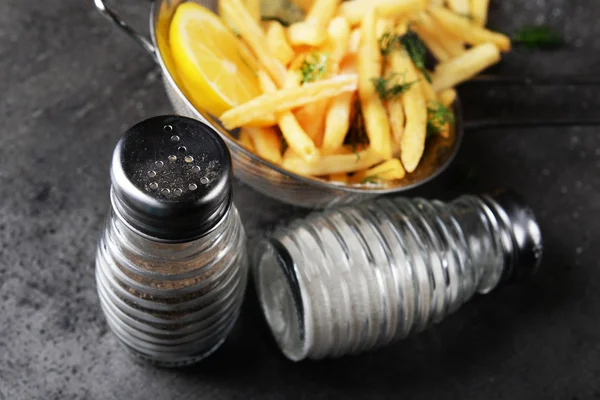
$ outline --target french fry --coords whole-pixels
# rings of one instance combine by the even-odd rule
[[[384,34],[389,33],[393,30],[394,26],[393,22],[391,19],[385,18],[380,18],[376,20],[376,36],[379,40]]]
[[[258,128],[244,127],[241,131],[251,137],[254,148],[257,154],[258,155],[266,160],[276,164],[281,164],[282,160],[282,140],[273,128]]]
[[[328,37],[327,43],[324,50],[329,53],[328,64],[328,69],[331,74],[337,74],[341,63],[348,50],[350,31],[349,25],[345,18],[341,17],[336,17],[331,20],[327,29]]]
[[[440,28],[440,32],[445,39],[442,40],[441,43],[446,50],[450,55],[451,58],[455,58],[460,56],[466,52],[465,44],[459,39],[449,34],[444,30]]]
[[[260,69],[258,60],[254,56],[251,51],[248,47],[244,42],[240,41],[240,55],[245,63],[249,65],[252,69],[258,73],[259,69]],[[274,113],[270,113],[272,114],[265,115],[255,120],[248,124],[248,126],[255,127],[266,127],[276,125],[277,121]]]
[[[295,70],[291,69],[287,71],[284,86],[285,89],[298,88],[300,85],[300,75],[297,70]]]
[[[268,21],[266,29],[266,36],[269,49],[272,56],[276,58],[284,65],[288,65],[294,57],[294,51],[287,41],[286,33],[282,25],[277,21]]]
[[[358,58],[359,83],[358,83],[361,106],[367,133],[371,146],[375,151],[379,152],[384,159],[388,159],[392,157],[391,145],[391,136],[389,123],[386,111],[371,79],[373,79],[381,76],[382,64],[382,56],[380,51],[378,39],[376,35],[376,28],[375,9],[371,8],[366,14],[362,24],[361,41]]]
[[[448,108],[452,106],[452,105],[455,101],[457,96],[457,93],[455,89],[450,88],[441,91],[437,93],[438,101],[443,105]]]
[[[451,10],[455,13],[460,15],[464,17],[472,15],[470,13],[470,0],[447,0],[448,5]]]
[[[293,4],[294,3],[302,9],[303,11],[308,12],[313,5],[315,0],[292,0]]]
[[[487,30],[472,23],[466,18],[441,7],[430,7],[429,11],[434,18],[446,31],[450,32],[463,41],[474,46],[485,43],[490,42],[494,43],[499,49],[505,52],[510,50],[511,46],[510,38],[505,35]]]
[[[259,70],[258,73],[259,82],[261,90],[262,90],[263,94],[268,94],[277,92],[277,86],[265,71]],[[287,74],[286,77],[287,79]]]
[[[424,96],[427,101],[433,101],[437,100],[437,97],[436,92],[433,88],[431,84],[420,70],[417,70],[417,76]]]
[[[220,120],[227,129],[233,129],[247,124],[265,115],[287,111],[324,99],[334,97],[342,93],[355,91],[357,87],[357,75],[340,75],[335,77],[306,84],[302,86],[287,89],[283,89],[270,93],[266,93],[243,104],[229,110],[220,116]]]
[[[400,142],[402,136],[404,131],[405,116],[401,98],[395,98],[386,102],[386,107],[388,115],[391,131],[395,142]]]
[[[327,26],[336,13],[336,9],[341,0],[316,0],[310,9],[304,21],[292,24],[288,29],[288,35],[290,43],[296,46],[300,45],[319,46],[326,40],[327,34]]]
[[[432,83],[433,89],[437,92],[451,88],[471,78],[490,66],[498,62],[501,58],[499,49],[493,43],[486,43],[474,47],[469,50],[462,56],[445,63],[438,64],[432,77]]]
[[[367,183],[374,183],[403,179],[407,173],[399,160],[394,158],[366,170],[360,171],[353,175],[351,179],[352,183],[362,184]]]
[[[347,92],[339,95],[331,100],[325,121],[325,128],[322,146],[323,150],[332,150],[341,147],[344,141],[350,126],[350,118],[354,96],[354,92]],[[356,57],[347,57],[344,62],[341,71],[342,74],[347,73],[356,73]]]
[[[243,41],[239,41],[239,54],[243,61],[245,63],[249,66],[252,71],[257,72],[260,68],[260,64],[258,60],[255,56],[252,51],[247,44]]]
[[[364,17],[370,9],[377,8],[377,16],[383,18],[396,18],[399,16],[425,10],[428,4],[428,0],[355,0],[342,3],[338,9],[337,15],[344,16],[351,25],[357,25],[361,23]]]
[[[406,118],[406,124],[400,141],[401,155],[401,160],[406,171],[410,173],[416,169],[424,152],[425,147],[427,122],[428,113],[427,108],[427,102],[423,93],[422,84],[422,80],[418,80],[402,97]],[[418,76],[415,68],[411,62],[407,62],[408,66],[405,79],[409,82],[416,80]],[[401,52],[404,58],[409,58],[405,51]]]
[[[433,55],[439,62],[443,62],[448,61],[451,57],[448,52],[435,36],[426,31],[421,25],[417,25],[412,27],[423,41],[428,49],[430,50]]]
[[[431,38],[444,48],[445,52],[449,55],[449,58],[453,58],[462,55],[465,51],[464,43],[459,39],[455,37],[452,33],[445,30],[426,12],[421,12],[414,19],[418,33]],[[421,38],[425,41],[425,36]],[[437,60],[439,61],[444,62],[444,60]]]
[[[324,99],[316,102],[311,103],[299,108],[295,111],[293,113],[298,123],[302,129],[311,139],[316,146],[320,146],[322,142],[325,120],[325,113],[329,103],[329,99]],[[300,74],[295,70],[289,70],[286,79],[285,88],[292,88],[300,86]]]
[[[239,138],[238,140],[243,147],[252,152],[256,152],[253,144],[252,139],[249,134],[244,128],[240,132]]]
[[[256,22],[260,23],[261,19],[261,13],[260,0],[244,0],[244,3],[250,13]]]
[[[259,24],[261,20],[260,5],[260,0],[243,0],[245,6],[247,7],[248,11]],[[233,30],[237,32],[238,30],[234,23],[230,19],[228,15],[223,11],[223,0],[218,0],[218,12],[221,17],[226,24]]]
[[[489,0],[471,0],[471,14],[473,18],[474,23],[480,27],[484,27],[487,23],[489,4]]]
[[[397,96],[387,101],[386,105],[391,131],[395,142],[399,144],[404,131],[405,119],[405,115],[401,96]],[[408,59],[406,59],[400,51],[394,51],[388,57],[389,69],[391,73],[399,75],[406,74],[408,67]]]
[[[294,115],[290,112],[284,112],[279,115],[278,123],[283,136],[288,144],[289,147],[302,157],[303,161],[308,162],[313,162],[320,158],[320,153],[311,139],[302,128]]]
[[[430,0],[430,5],[437,6],[443,6],[444,4],[444,0]]]
[[[343,184],[348,183],[349,179],[348,180],[348,175],[345,173],[341,173],[337,174],[333,174],[329,175],[329,180],[334,183],[341,183]]]
[[[307,105],[297,110],[294,114],[300,125],[309,137],[312,139],[316,146],[321,146],[325,128],[325,121],[330,102],[330,99],[325,99]]]
[[[280,88],[283,84],[285,73],[285,67],[275,58],[271,54],[269,48],[267,39],[260,25],[252,16],[243,3],[239,0],[221,0],[221,5],[223,13],[235,26],[238,29],[241,36],[248,44],[256,56],[260,63]]]
[[[401,36],[405,35],[408,31],[408,25],[409,19],[407,18],[400,18],[396,23],[395,31],[396,35]]]
[[[277,114],[278,125],[290,149],[298,154],[306,161],[313,161],[320,156],[319,152],[314,143],[299,124],[292,112],[285,111]],[[264,94],[275,93],[277,89],[275,84],[265,72],[259,70],[259,81]],[[293,72],[290,71],[286,84],[293,88],[297,85],[293,80]]]
[[[352,147],[346,146],[338,147],[338,148],[330,150],[325,150],[323,149],[321,153],[323,155],[332,155],[355,154],[355,156],[358,151],[364,150],[367,148],[363,144],[361,148],[359,144],[355,149],[350,148]]]
[[[357,55],[360,44],[361,36],[361,30],[360,28],[356,28],[351,31],[349,40],[348,49],[348,55]]]
[[[368,168],[383,161],[383,159],[379,153],[371,148],[370,148],[350,154],[345,154],[323,155],[317,160],[313,162],[307,162],[301,157],[294,153],[288,152],[284,157],[282,165],[285,169],[301,175],[310,176],[323,176],[342,173],[354,172]]]
[[[247,124],[246,125],[246,126],[255,127],[267,127],[272,126],[277,124],[277,121],[274,113],[269,113],[271,114],[265,115],[254,120]]]

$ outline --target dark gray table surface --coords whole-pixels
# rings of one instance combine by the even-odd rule
[[[279,354],[259,312],[254,292],[250,289],[240,321],[228,341],[216,354],[196,367],[180,370],[166,370],[134,363],[118,346],[114,336],[108,331],[96,297],[93,270],[95,247],[109,201],[108,163],[116,141],[128,126],[146,117],[171,112],[156,67],[140,48],[100,19],[89,0],[3,0],[0,15],[0,359],[0,399],[270,399],[291,398],[522,399],[600,399],[600,207],[600,133],[597,127],[573,127],[469,131],[455,165],[443,176],[420,193],[445,199],[464,192],[480,192],[502,185],[520,191],[539,216],[545,239],[545,257],[540,273],[531,284],[504,287],[487,296],[478,297],[440,325],[415,338],[372,353],[330,361],[291,363]],[[569,45],[555,52],[515,51],[493,72],[506,75],[589,74],[600,73],[600,3],[596,0],[493,0],[492,26],[509,33],[526,24],[547,23],[562,31]],[[470,84],[461,88],[467,116],[472,120],[490,115],[549,118],[573,116],[599,117],[600,97],[596,87],[527,88]],[[261,238],[272,226],[304,212],[270,200],[238,181],[235,196],[252,241]],[[130,1],[120,5],[133,20],[145,24],[148,2]]]

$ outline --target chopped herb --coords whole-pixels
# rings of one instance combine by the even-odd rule
[[[282,26],[287,27],[291,26],[290,25],[290,22],[287,21],[280,18],[281,17],[273,16],[262,16],[261,19],[263,21],[274,21],[279,22]]]
[[[393,171],[392,169],[391,169],[380,172],[381,173],[377,174],[368,176],[363,179],[361,183],[378,183],[383,179],[378,175],[380,174],[384,174]]]
[[[434,101],[429,104],[428,109],[427,133],[427,137],[437,135],[448,123],[452,124],[455,120],[454,113],[447,107],[436,101]]]
[[[475,21],[475,17],[471,14],[469,13],[460,13],[457,15],[459,15],[471,21]]]
[[[526,47],[532,49],[549,49],[561,47],[565,42],[561,35],[546,25],[538,25],[540,26],[527,27],[523,28],[513,36],[513,41]]]
[[[389,32],[384,33],[379,40],[380,51],[383,57],[387,57],[397,47],[402,47],[404,48],[416,67],[420,70],[426,79],[431,83],[431,77],[425,66],[425,58],[427,53],[427,49],[425,45],[417,34],[409,28],[406,34],[402,36],[395,35]]]
[[[400,38],[400,42],[412,60],[416,67],[420,70],[427,81],[431,82],[431,78],[425,66],[425,57],[427,53],[427,50],[424,44],[418,35],[409,29],[407,33]]]
[[[393,82],[394,77],[398,74],[393,74],[386,78],[379,77],[370,79],[371,80],[381,100],[383,101],[391,99],[407,91],[413,85],[418,81],[397,83]]]
[[[398,45],[400,39],[398,35],[395,35],[390,32],[386,32],[380,37],[379,42],[380,49],[381,55],[385,57],[389,55],[394,49],[394,47]]]
[[[378,183],[382,180],[376,175],[372,176],[369,176],[364,178],[364,179],[360,182],[364,184],[367,183]]]
[[[326,75],[327,71],[328,54],[318,53],[314,52],[304,60],[300,68],[300,71],[302,76],[301,83],[302,85],[306,83],[313,82],[324,77]]]
[[[281,142],[281,153],[283,154],[288,148],[288,144],[285,138],[282,135]]]
[[[353,154],[355,154],[356,158],[356,162],[360,161],[360,154],[357,150],[356,152],[356,144],[352,150]]]

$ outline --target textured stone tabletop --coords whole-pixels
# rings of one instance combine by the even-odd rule
[[[522,193],[539,217],[547,247],[541,271],[532,284],[502,288],[489,295],[478,297],[440,325],[412,339],[372,353],[336,360],[293,364],[280,355],[259,313],[254,292],[250,289],[241,318],[232,335],[218,352],[197,367],[169,371],[135,363],[122,351],[106,325],[98,303],[93,276],[95,246],[109,202],[108,160],[119,136],[129,126],[146,117],[170,112],[157,68],[141,49],[98,17],[91,0],[4,0],[0,17],[0,303],[0,399],[209,399],[379,398],[430,399],[600,399],[600,133],[598,127],[573,127],[469,131],[454,167],[421,193],[447,199],[458,193],[484,191],[499,186],[509,186]],[[493,72],[506,75],[575,74],[600,74],[600,3],[596,0],[495,0],[492,8],[491,25],[509,34],[525,24],[546,23],[562,31],[569,45],[557,51],[544,53],[516,50]],[[599,116],[600,96],[597,87],[529,88],[470,84],[460,89],[468,120],[488,116],[554,118],[570,116]],[[303,212],[270,200],[238,181],[235,196],[251,239],[257,240],[275,225]],[[125,13],[142,26],[147,21],[148,2],[119,2]]]

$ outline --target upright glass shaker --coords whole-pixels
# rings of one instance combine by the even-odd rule
[[[490,196],[465,196],[447,204],[419,199],[383,199],[365,204],[317,213],[279,229],[259,246],[256,256],[255,281],[261,304],[268,323],[281,350],[290,360],[298,361],[307,358],[317,359],[361,352],[387,344],[422,330],[456,310],[476,293],[488,293],[502,282],[530,275],[539,265],[542,252],[542,242],[540,230],[532,212],[513,195],[505,192]]]
[[[246,238],[238,213],[232,202],[232,164],[226,144],[212,129],[200,122],[183,117],[165,116],[146,120],[128,130],[115,148],[111,168],[111,208],[97,252],[96,265],[96,279],[100,302],[109,326],[121,343],[135,355],[163,366],[180,366],[197,362],[215,351],[224,341],[238,316],[247,280]]]

